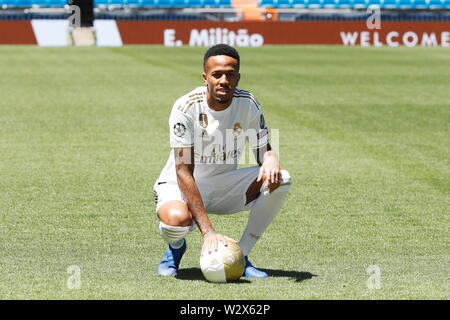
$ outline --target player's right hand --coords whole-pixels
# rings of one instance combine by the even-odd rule
[[[218,250],[219,245],[219,241],[223,243],[225,247],[226,245],[227,247],[227,241],[235,241],[232,239],[227,237],[215,232],[216,231],[210,231],[204,235],[203,238],[203,244],[201,252],[202,256],[205,252],[211,253]]]
[[[281,182],[281,169],[279,163],[278,157],[273,151],[269,151],[264,154],[264,160],[259,170],[259,173],[257,178],[257,182],[263,181],[263,186],[267,188],[270,193],[280,186]]]

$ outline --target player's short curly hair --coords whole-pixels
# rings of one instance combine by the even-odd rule
[[[204,56],[203,63],[204,67],[206,64],[206,62],[210,57],[220,55],[230,56],[238,61],[238,70],[240,66],[240,58],[239,54],[236,49],[228,45],[224,44],[218,44],[209,48],[206,52]]]

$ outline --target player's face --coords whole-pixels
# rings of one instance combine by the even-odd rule
[[[209,97],[208,102],[214,104],[211,106],[227,106],[230,104],[233,97],[234,91],[237,86],[240,79],[239,68],[238,61],[232,57],[221,55],[219,56],[211,56],[206,62],[204,68],[203,78],[207,88]]]

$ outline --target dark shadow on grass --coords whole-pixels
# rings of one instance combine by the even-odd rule
[[[290,271],[284,270],[264,269],[259,269],[269,274],[269,277],[281,277],[290,278],[296,281],[297,282],[301,282],[305,280],[308,280],[314,277],[317,277],[317,275],[304,271]]]
[[[318,276],[309,272],[295,271],[278,270],[270,269],[260,269],[269,274],[269,277],[281,277],[293,279],[297,282],[301,282],[305,280],[308,280],[314,277]],[[200,268],[188,268],[184,269],[179,269],[178,273],[176,278],[182,280],[205,280],[202,273]],[[252,282],[244,278],[242,278],[233,283],[250,283]]]
[[[182,280],[202,280],[206,281],[202,273],[200,268],[191,268],[181,269],[181,267],[178,271],[176,278]],[[247,283],[251,283],[251,281],[240,278],[238,281],[232,283],[240,284]]]

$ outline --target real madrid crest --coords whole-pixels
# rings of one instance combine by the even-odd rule
[[[237,136],[241,134],[242,130],[242,128],[239,122],[238,122],[234,124],[233,131],[234,136]]]
[[[200,113],[199,116],[199,121],[200,125],[202,128],[206,128],[208,125],[208,118],[206,114],[202,113]]]

